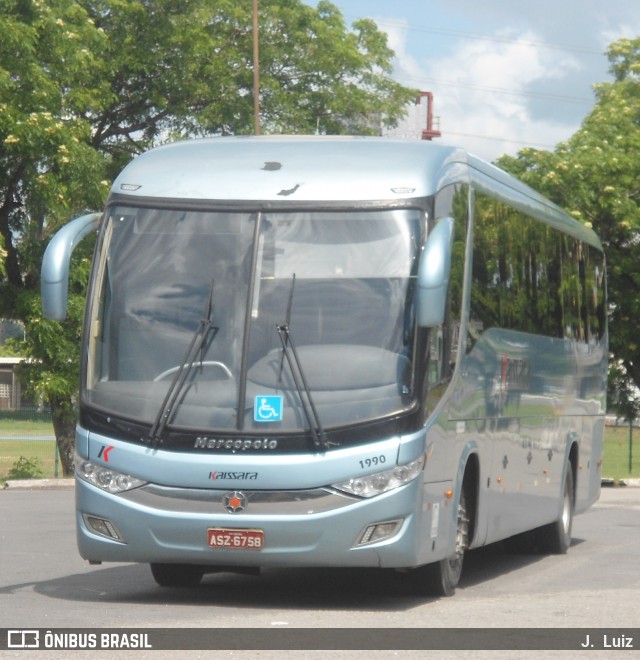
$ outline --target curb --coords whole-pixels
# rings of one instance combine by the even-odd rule
[[[640,479],[622,479],[618,480],[602,478],[601,483],[601,487],[640,487]]]
[[[75,479],[73,478],[46,479],[28,479],[10,480],[4,483],[4,490],[46,489],[69,488],[73,487],[75,484]]]

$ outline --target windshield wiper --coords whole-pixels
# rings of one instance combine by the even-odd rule
[[[298,393],[301,405],[312,435],[314,446],[320,449],[327,449],[331,443],[326,440],[326,435],[321,423],[317,410],[314,404],[311,392],[306,380],[290,329],[290,321],[295,281],[295,273],[292,279],[285,323],[276,325],[277,330],[282,346],[282,353],[279,378],[281,382],[284,360],[286,359],[295,386]]]
[[[148,434],[148,440],[154,447],[161,443],[167,426],[170,422],[176,409],[180,402],[178,401],[199,352],[201,363],[204,358],[204,354],[215,338],[219,328],[212,325],[214,279],[212,279],[207,299],[204,316],[200,321],[184,356],[168,389],[157,416]]]

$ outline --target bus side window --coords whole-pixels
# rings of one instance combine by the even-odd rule
[[[432,410],[444,393],[453,374],[457,357],[461,325],[461,316],[468,220],[468,202],[469,188],[465,185],[458,184],[444,187],[438,194],[435,201],[435,220],[445,217],[454,217],[454,230],[451,261],[451,268],[445,320],[443,324],[430,330],[428,376],[429,380],[428,401],[428,409]]]
[[[588,245],[486,195],[476,194],[474,214],[474,240],[470,318],[467,351],[469,353],[482,332],[495,328],[586,343],[599,343],[604,329],[604,266],[602,254]]]

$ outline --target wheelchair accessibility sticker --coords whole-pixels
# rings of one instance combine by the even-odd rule
[[[280,422],[283,418],[283,397],[278,395],[260,395],[255,397],[254,408],[254,421],[259,422]]]

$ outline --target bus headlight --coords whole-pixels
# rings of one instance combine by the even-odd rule
[[[76,456],[75,461],[75,473],[77,477],[105,491],[116,494],[141,486],[147,483],[130,475],[116,471],[103,465],[97,464],[89,460]]]
[[[407,484],[416,478],[421,472],[424,466],[425,458],[423,454],[422,456],[415,460],[403,465],[398,465],[391,469],[365,476],[354,477],[348,481],[331,485],[338,490],[362,497],[367,498],[381,494]]]

